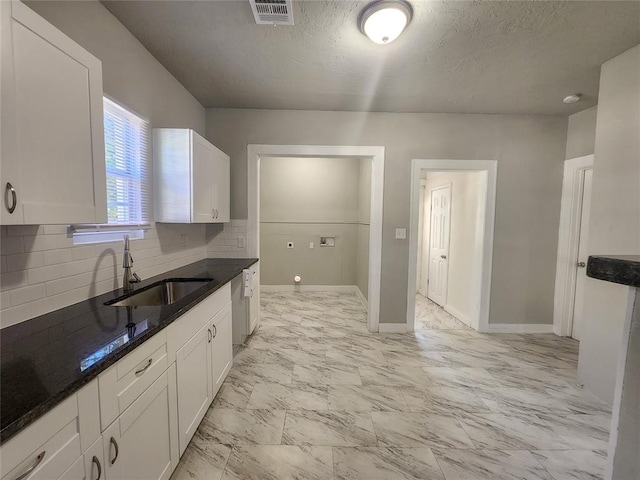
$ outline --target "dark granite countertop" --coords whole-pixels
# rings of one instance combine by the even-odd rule
[[[601,256],[589,256],[587,267],[587,276],[597,279],[630,286],[640,288],[640,255],[606,255]]]
[[[0,445],[86,384],[111,365],[174,321],[213,292],[219,289],[257,261],[257,259],[206,259],[145,280],[135,287],[137,291],[162,279],[198,278],[211,280],[172,305],[134,308],[105,306],[104,303],[123,295],[123,290],[119,289],[0,330]],[[129,336],[131,323],[135,323],[135,335]]]

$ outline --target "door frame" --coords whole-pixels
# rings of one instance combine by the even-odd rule
[[[367,320],[369,332],[378,332],[379,325],[381,271],[384,170],[385,146],[335,146],[301,145],[273,145],[249,144],[247,148],[248,188],[248,213],[247,228],[248,252],[253,257],[260,258],[260,157],[329,157],[367,159],[372,159],[371,186],[371,208],[369,246],[368,303],[367,314]]]
[[[557,255],[554,299],[553,332],[558,336],[570,336],[571,334],[575,297],[576,277],[573,273],[578,254],[581,210],[584,185],[584,171],[593,168],[594,162],[594,154],[565,160],[564,167]]]
[[[418,209],[420,182],[420,173],[422,169],[442,171],[487,171],[487,185],[484,218],[484,231],[483,236],[481,274],[477,279],[478,284],[476,289],[479,293],[479,307],[470,319],[471,327],[480,332],[489,332],[489,313],[494,233],[498,162],[494,160],[458,160],[436,159],[413,159],[411,169],[410,218],[409,243],[409,262],[407,308],[406,331],[413,331],[415,320],[415,294],[417,278],[417,237],[419,228],[418,223]]]
[[[449,204],[448,208],[449,212],[449,225],[448,223],[449,230],[447,238],[448,242],[447,251],[448,256],[450,253],[451,237],[450,239],[451,231],[451,204],[453,196],[453,182],[448,182],[429,188],[427,184],[426,192],[428,193],[430,201],[429,222],[428,256],[428,267],[427,269],[429,282],[427,286],[425,298],[433,302],[438,303],[429,298],[429,286],[431,285],[430,278],[431,277],[430,273],[431,243],[431,237],[432,227],[431,223],[432,219],[431,215],[432,201],[432,195],[434,191],[447,188],[449,189]],[[445,308],[447,304],[448,288],[449,259],[447,257],[447,280],[444,295],[444,304],[441,308]]]

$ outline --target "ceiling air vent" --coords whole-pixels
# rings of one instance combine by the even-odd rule
[[[284,25],[294,25],[292,6],[292,0],[249,0],[254,16],[255,20],[257,24]]]

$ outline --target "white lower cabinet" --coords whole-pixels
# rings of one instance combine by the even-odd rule
[[[230,370],[233,362],[231,289],[227,284],[174,322],[166,331],[162,331],[117,362],[94,380],[0,447],[0,480],[168,480]]]
[[[233,360],[232,329],[232,314],[231,303],[228,303],[221,311],[216,314],[211,323],[213,332],[211,363],[212,367],[213,389],[213,397],[215,397],[231,368]]]
[[[177,369],[178,413],[180,456],[183,453],[205,414],[213,399],[212,390],[211,353],[212,332],[211,327],[208,323],[202,327],[177,353],[176,365]]]
[[[108,480],[160,480],[168,479],[177,464],[177,459],[172,459],[172,437],[176,434],[175,414],[170,411],[175,404],[172,400],[171,384],[169,380],[169,371],[166,371],[125,410],[103,433],[104,471]]]

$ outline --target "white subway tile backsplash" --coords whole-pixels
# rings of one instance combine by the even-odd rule
[[[46,293],[44,284],[38,284],[40,285],[35,285],[23,287],[11,290],[10,295],[10,301],[12,306],[16,306],[24,304],[45,297]]]
[[[2,255],[8,255],[22,253],[25,251],[24,248],[23,237],[4,237],[0,243],[0,251]]]
[[[68,232],[68,227],[64,225],[44,225],[43,227],[45,236],[46,235],[57,234],[65,234],[65,236]]]
[[[42,252],[28,252],[30,253],[25,253],[10,255],[6,256],[7,266],[7,271],[10,272],[20,271],[43,266],[43,257]]]
[[[0,308],[0,326],[5,327],[28,319],[119,288],[122,275],[122,241],[88,245],[74,246],[65,226],[46,225],[42,226],[0,226],[1,269],[0,284],[2,292]],[[205,225],[158,225],[145,232],[145,239],[131,241],[132,254],[134,258],[134,270],[144,279],[207,257]]]
[[[65,249],[52,250],[41,252],[43,259],[43,265],[51,265],[63,263],[72,261],[73,255],[72,253],[74,249],[67,248]]]
[[[39,225],[11,225],[7,227],[7,235],[10,237],[15,237],[34,236],[43,233],[43,227]]]
[[[16,272],[5,273],[0,276],[0,291],[6,291],[11,290],[22,287],[27,285],[27,275],[26,271],[20,271]]]
[[[29,304],[24,304],[15,307],[7,308],[3,308],[0,312],[0,328],[4,328],[21,322],[30,318],[31,318],[30,309]]]
[[[60,276],[60,265],[53,265],[51,266],[42,267],[36,268],[31,268],[27,270],[27,274],[28,282],[31,285],[42,283],[59,278]]]

